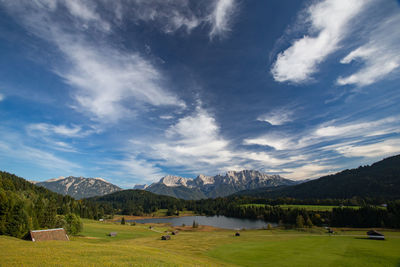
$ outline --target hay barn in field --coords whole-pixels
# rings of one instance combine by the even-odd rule
[[[59,228],[55,229],[37,230],[30,231],[30,237],[33,242],[40,241],[58,240],[65,241],[69,241],[69,238],[66,232],[63,228]]]
[[[385,238],[384,234],[381,233],[377,231],[373,230],[369,231],[367,233],[368,238],[373,239],[380,240],[384,240]]]

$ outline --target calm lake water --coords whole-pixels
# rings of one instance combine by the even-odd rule
[[[189,226],[193,225],[193,220],[200,225],[206,225],[220,228],[229,229],[259,229],[267,226],[268,222],[261,220],[256,220],[236,218],[221,216],[182,216],[184,217],[166,218],[154,218],[135,220],[129,221],[127,222],[148,223],[169,223],[173,226],[182,226],[182,224]],[[277,225],[274,223],[269,223],[273,226]]]

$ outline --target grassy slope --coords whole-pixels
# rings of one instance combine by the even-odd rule
[[[71,242],[50,241],[34,243],[0,235],[0,266],[41,266],[45,265],[70,266],[220,266],[371,266],[397,266],[400,262],[400,232],[387,232],[387,241],[376,241],[359,238],[355,235],[365,235],[365,230],[346,232],[339,232],[338,236],[329,236],[320,232],[310,233],[295,231],[274,230],[270,231],[265,230],[243,231],[240,237],[233,237],[234,231],[220,230],[209,232],[181,232],[169,241],[158,240],[162,234],[154,231],[165,232],[168,226],[156,226],[155,231],[149,230],[148,226],[139,225],[133,226],[85,221],[84,237],[73,237]],[[119,232],[117,237],[108,237],[107,233],[113,231]]]

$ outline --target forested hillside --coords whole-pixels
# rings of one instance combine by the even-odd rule
[[[75,223],[79,224],[79,216],[89,218],[96,218],[102,215],[98,212],[96,204],[92,204],[86,201],[75,201],[72,197],[60,195],[42,187],[37,186],[21,178],[9,173],[0,171],[0,235],[9,235],[17,237],[23,237],[32,229],[42,229],[58,227],[66,227],[68,232],[72,233],[78,229],[71,229],[70,226]]]
[[[279,188],[266,188],[239,192],[238,195],[245,195],[257,197],[271,198],[284,197],[289,197],[301,199],[325,199],[329,198],[344,199],[348,199],[356,197],[379,199],[400,199],[400,154],[375,163],[370,166],[360,166],[359,168],[343,171],[333,175],[325,176],[315,180],[292,186]]]
[[[185,206],[186,201],[172,197],[162,195],[158,195],[147,191],[141,190],[137,190],[133,189],[131,190],[125,190],[116,192],[103,196],[88,198],[87,201],[98,203],[102,210],[103,209],[106,214],[112,214],[139,215],[148,214],[156,211],[159,209],[165,209],[182,210]]]

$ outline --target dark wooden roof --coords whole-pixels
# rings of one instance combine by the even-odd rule
[[[65,230],[62,228],[58,228],[56,229],[36,230],[30,231],[30,235],[32,242],[41,241],[56,240],[69,241],[68,235],[67,235]]]
[[[374,230],[371,230],[367,232],[367,235],[372,236],[383,236],[385,235],[379,232]]]

